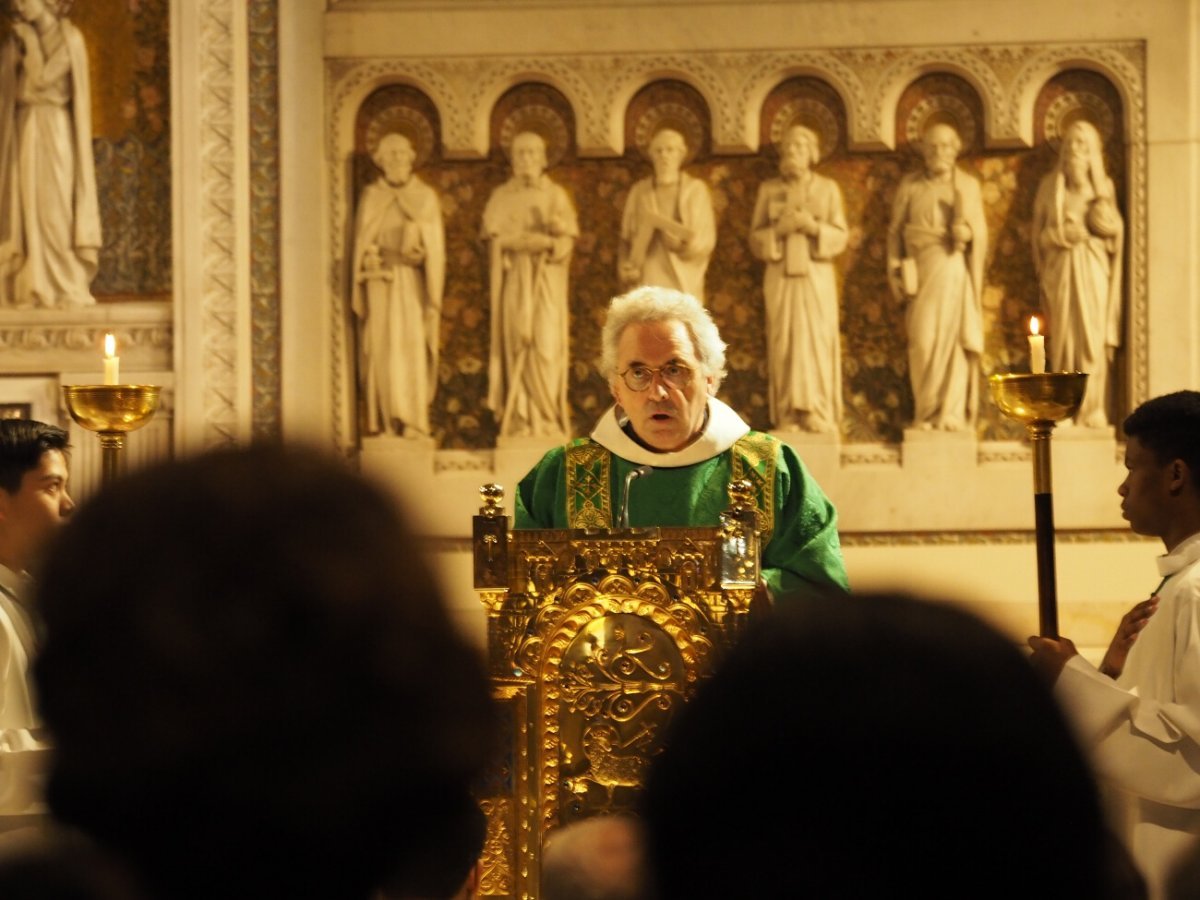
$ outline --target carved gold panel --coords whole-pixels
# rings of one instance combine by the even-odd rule
[[[490,825],[484,860],[484,896],[535,897],[543,840],[557,827],[588,816],[633,811],[649,765],[661,749],[672,720],[746,620],[758,574],[758,537],[753,510],[739,493],[721,527],[605,530],[509,530],[495,487],[486,488],[486,505],[474,523],[475,584],[487,614],[489,664],[506,731],[503,754],[481,794]]]

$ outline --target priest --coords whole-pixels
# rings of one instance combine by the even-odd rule
[[[601,368],[615,400],[589,436],[550,450],[518,486],[515,514],[516,528],[613,528],[628,474],[644,466],[644,474],[630,485],[627,510],[630,526],[715,526],[728,504],[727,486],[734,479],[750,479],[762,525],[762,570],[767,589],[776,596],[805,590],[848,587],[838,536],[836,510],[791,448],[771,436],[752,431],[739,415],[715,396],[725,372],[725,346],[710,316],[695,297],[666,287],[640,287],[612,300],[603,333]]]

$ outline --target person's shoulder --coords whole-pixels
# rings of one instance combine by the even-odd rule
[[[786,444],[778,438],[768,433],[750,429],[740,440],[750,440],[767,444],[779,446],[786,446]]]
[[[791,471],[798,471],[807,473],[807,468],[800,453],[790,444],[768,433],[751,430],[740,440],[751,442],[753,446],[760,448],[761,454],[773,453],[777,463],[782,462],[783,467]]]
[[[600,445],[589,437],[581,437],[570,440],[566,443],[554,446],[545,451],[538,465],[560,465],[568,454],[580,452],[592,448],[602,449]]]
[[[765,458],[771,458],[778,460],[789,452],[794,453],[789,445],[771,434],[751,429],[744,435],[736,440],[731,449],[744,454],[748,453]]]
[[[1185,567],[1181,572],[1181,581],[1191,598],[1195,602],[1200,603],[1200,559],[1196,559]]]

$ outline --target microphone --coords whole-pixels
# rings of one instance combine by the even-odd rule
[[[622,529],[629,529],[629,500],[632,484],[637,478],[650,475],[654,470],[650,465],[642,465],[630,470],[625,479],[620,509],[619,522]]]

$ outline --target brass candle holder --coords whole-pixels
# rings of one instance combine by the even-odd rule
[[[1055,424],[1076,414],[1083,398],[1088,375],[1084,373],[1044,373],[1040,374],[997,374],[989,377],[992,396],[1001,412],[1025,425],[1033,448],[1035,520],[1039,599],[1039,634],[1048,637],[1058,637],[1054,529],[1050,439]]]
[[[111,483],[121,471],[122,454],[125,444],[125,434],[142,427],[150,420],[158,407],[161,386],[149,385],[118,384],[114,385],[64,385],[64,398],[71,417],[82,427],[98,434],[102,450],[102,486]]]

